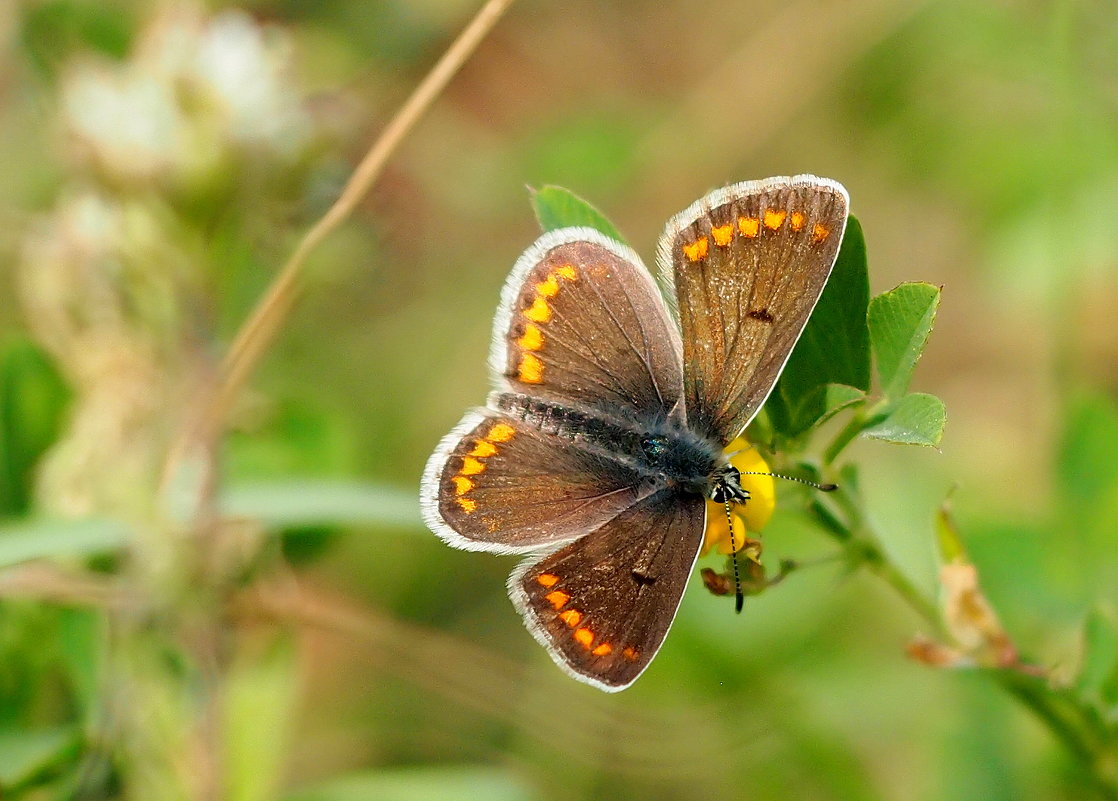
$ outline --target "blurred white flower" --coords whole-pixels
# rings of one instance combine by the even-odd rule
[[[242,11],[227,11],[209,20],[194,6],[175,6],[162,13],[143,33],[132,57],[123,63],[83,61],[72,68],[64,81],[62,107],[65,124],[81,156],[111,177],[132,181],[168,177],[185,181],[219,168],[242,147],[258,148],[279,159],[294,159],[308,143],[312,132],[311,122],[287,74],[291,53],[289,40],[281,29],[261,26]]]
[[[152,177],[169,169],[180,146],[179,139],[183,121],[168,86],[154,77],[134,70],[118,71],[99,64],[89,64],[74,72],[66,84],[63,94],[63,110],[72,134],[101,168],[124,177],[141,178]]]
[[[203,33],[194,58],[194,73],[200,85],[213,92],[227,113],[230,133],[238,140],[267,142],[278,151],[290,151],[304,142],[308,133],[308,121],[295,97],[283,80],[284,66],[290,53],[287,40],[276,31],[270,37],[243,12],[231,11],[216,17]]]

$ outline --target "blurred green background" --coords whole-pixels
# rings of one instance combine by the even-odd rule
[[[948,493],[991,602],[1024,654],[1070,676],[1079,661],[1080,622],[1094,605],[1118,602],[1118,410],[1118,18],[1110,2],[851,1],[610,3],[520,0],[403,145],[354,218],[313,256],[305,296],[238,407],[221,453],[221,484],[247,517],[276,519],[250,532],[229,584],[280,573],[305,588],[308,620],[273,630],[267,621],[220,619],[227,702],[209,723],[227,737],[226,765],[242,772],[219,797],[162,780],[156,759],[145,784],[128,779],[146,751],[173,751],[179,696],[151,713],[150,730],[116,725],[120,708],[147,696],[116,680],[115,627],[90,603],[49,601],[0,571],[0,784],[13,797],[158,797],[274,798],[697,799],[1082,799],[1086,780],[1045,727],[980,675],[934,670],[905,659],[904,646],[924,624],[875,578],[831,564],[803,571],[748,604],[742,616],[693,581],[665,649],[634,688],[612,697],[567,679],[524,630],[503,589],[515,559],[451,551],[421,526],[414,501],[421,468],[438,439],[487,393],[486,353],[499,289],[512,263],[537,234],[525,187],[560,183],[597,204],[649,263],[666,218],[716,186],[753,177],[811,172],[844,182],[866,234],[874,293],[913,279],[943,286],[943,305],[914,387],[945,399],[950,420],[940,452],[859,441],[850,452],[889,553],[930,597],[935,593],[933,513]],[[0,346],[4,516],[13,524],[57,518],[148,520],[160,455],[210,368],[304,230],[328,208],[358,158],[479,5],[461,0],[167,3],[18,0],[0,5]],[[835,547],[780,507],[765,537],[767,557],[825,558]],[[43,524],[43,551],[104,577],[123,576],[118,555]],[[149,542],[140,583],[189,599],[192,576]],[[104,756],[122,736],[132,757]],[[190,748],[170,775],[192,774]]]

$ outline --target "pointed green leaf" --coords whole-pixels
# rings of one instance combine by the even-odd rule
[[[61,520],[35,519],[0,526],[0,568],[35,559],[63,556],[86,555],[111,551],[123,547],[130,539],[130,531],[124,523],[107,519]]]
[[[291,527],[340,524],[396,526],[404,528],[419,528],[420,516],[415,492],[389,486],[352,481],[297,479],[238,483],[224,492],[221,499],[221,509],[225,515],[258,520],[271,527]]]
[[[970,561],[958,529],[950,510],[949,501],[945,500],[941,505],[936,515],[935,526],[940,564],[948,564],[953,562],[966,563]]]
[[[870,387],[870,349],[866,315],[869,295],[865,240],[858,219],[850,217],[833,272],[781,376],[780,380],[767,405],[775,428],[786,436],[797,436],[819,420],[804,408],[807,397],[817,388],[827,384],[840,384],[865,391]],[[811,402],[819,410],[819,398]]]
[[[886,397],[895,400],[902,398],[907,391],[916,365],[923,351],[933,326],[940,299],[940,288],[926,283],[906,283],[873,299],[869,304],[868,324],[881,390]]]
[[[329,480],[293,480],[246,483],[231,487],[221,495],[221,508],[224,515],[259,520],[272,530],[315,525],[378,525],[420,530],[418,502],[413,492],[381,485]],[[36,559],[110,552],[125,546],[132,536],[128,526],[116,520],[90,518],[79,520],[32,519],[0,525],[0,568]]]
[[[863,431],[863,436],[901,444],[909,444],[934,447],[940,443],[946,422],[946,413],[944,403],[934,395],[920,393],[912,393],[902,398],[885,418]]]
[[[485,799],[489,801],[529,801],[541,797],[510,772],[502,768],[477,766],[416,767],[372,771],[352,774],[333,779],[317,787],[298,791],[287,796],[285,801],[445,801],[464,799]]]
[[[531,200],[538,222],[544,232],[570,227],[583,226],[593,228],[620,243],[625,243],[623,237],[607,218],[592,205],[567,189],[552,185],[531,190]]]

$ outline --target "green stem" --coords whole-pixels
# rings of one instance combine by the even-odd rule
[[[1084,769],[1100,797],[1109,801],[1118,801],[1118,737],[1090,704],[1067,690],[1053,689],[1045,676],[1030,675],[1022,669],[1008,668],[984,670],[1010,695],[1035,714]],[[914,610],[942,635],[944,625],[939,608],[889,559],[878,535],[866,521],[856,480],[845,484],[832,495],[838,514],[816,501],[812,509],[823,528],[838,539],[856,563],[862,564],[884,581]],[[841,433],[836,444],[844,439]]]
[[[871,408],[867,410],[859,408],[846,425],[839,432],[823,454],[824,464],[829,465],[833,464],[842,452],[861,432],[884,419],[888,415],[888,411],[892,404],[883,398]]]
[[[858,411],[839,432],[831,443],[824,451],[823,460],[825,465],[832,465],[841,453],[858,435],[864,428],[866,424],[866,419],[863,411]]]
[[[1108,801],[1118,801],[1118,747],[1114,735],[1090,708],[1066,691],[1052,689],[1045,678],[1023,674],[1010,668],[992,672],[1003,689],[1034,713],[1087,771],[1091,780],[1100,796]]]
[[[931,626],[938,632],[942,630],[942,621],[938,606],[923,593],[917,587],[906,575],[885,556],[884,552],[876,542],[870,540],[863,536],[860,541],[865,551],[864,561],[868,568],[891,587]]]

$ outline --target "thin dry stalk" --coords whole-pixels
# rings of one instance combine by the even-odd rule
[[[488,0],[395,115],[361,161],[332,207],[306,233],[238,332],[221,366],[221,374],[212,394],[207,400],[194,427],[187,431],[169,454],[164,473],[164,483],[170,478],[198,432],[220,430],[228,416],[231,406],[286,320],[298,297],[301,278],[309,255],[325,238],[347,219],[381,174],[389,158],[480,43],[515,0]]]

